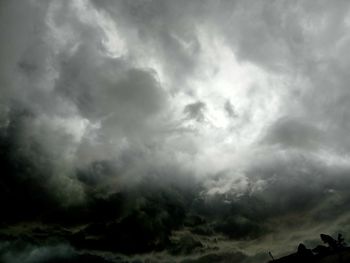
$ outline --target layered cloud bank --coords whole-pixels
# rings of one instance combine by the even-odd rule
[[[349,216],[346,208],[349,203],[350,142],[348,138],[350,113],[348,80],[350,35],[350,9],[348,1],[225,1],[98,0],[50,1],[29,0],[25,1],[1,1],[0,6],[0,159],[3,170],[0,183],[0,200],[3,212],[2,229],[5,250],[1,248],[5,262],[17,262],[13,254],[21,255],[37,249],[50,252],[51,247],[59,246],[62,253],[81,261],[78,249],[108,251],[130,255],[158,251],[160,259],[193,254],[198,256],[221,252],[221,258],[206,258],[207,262],[233,257],[239,262],[261,262],[263,253],[272,249],[279,253],[290,249],[289,242],[312,240],[320,232],[348,231]],[[21,250],[12,245],[19,230],[9,226],[39,221],[45,237],[54,239],[54,244],[36,247],[31,241]],[[35,224],[24,232],[40,243]],[[52,228],[51,224],[69,227],[68,233]],[[117,261],[125,256],[108,257],[103,252],[103,259]]]

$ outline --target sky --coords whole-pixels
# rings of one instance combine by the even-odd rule
[[[350,140],[348,136],[350,126],[350,95],[348,70],[350,65],[350,6],[348,1],[224,0],[49,0],[1,0],[0,5],[0,160],[3,171],[0,177],[0,201],[4,216],[0,223],[0,257],[3,262],[49,262],[55,258],[82,260],[86,257],[94,257],[102,262],[144,262],[224,262],[229,258],[243,263],[268,261],[268,250],[277,256],[293,251],[301,241],[312,247],[321,233],[349,235]]]

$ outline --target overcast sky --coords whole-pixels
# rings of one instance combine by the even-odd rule
[[[0,1],[0,125],[3,141],[12,143],[9,149],[17,156],[25,156],[42,173],[31,180],[47,191],[52,199],[65,206],[85,204],[91,191],[105,197],[123,190],[149,178],[167,182],[177,182],[182,187],[198,183],[201,189],[192,193],[206,200],[220,196],[223,203],[238,202],[242,196],[254,197],[264,203],[277,229],[275,238],[248,244],[254,252],[273,247],[271,239],[287,240],[290,236],[285,227],[291,219],[297,225],[305,225],[299,241],[316,238],[320,231],[349,231],[346,225],[350,218],[346,210],[350,197],[348,192],[350,167],[350,90],[349,86],[350,46],[350,2],[343,0],[332,1],[184,0],[99,0],[43,1],[37,0],[15,1]],[[100,169],[82,178],[76,171],[83,170],[97,162],[108,162],[112,167],[108,172]],[[10,180],[4,179],[0,189],[11,189]],[[4,152],[1,158],[7,158],[10,153]],[[251,207],[248,199],[242,205]],[[9,173],[8,178],[19,176]],[[295,235],[291,240],[299,242]]]

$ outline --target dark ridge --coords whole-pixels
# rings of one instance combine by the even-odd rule
[[[338,234],[337,240],[329,235],[321,234],[320,237],[324,244],[325,245],[319,245],[312,249],[308,249],[305,245],[301,243],[298,245],[297,252],[291,254],[278,259],[274,259],[273,255],[269,251],[269,256],[273,259],[268,263],[332,263],[341,263],[350,262],[350,247],[347,246],[342,235],[343,234]]]

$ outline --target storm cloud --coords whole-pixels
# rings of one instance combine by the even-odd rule
[[[188,262],[199,260],[224,261],[226,257],[236,258],[237,262],[259,262],[266,259],[264,252],[272,250],[283,254],[301,241],[311,242],[321,232],[350,234],[348,206],[350,181],[349,138],[349,76],[350,7],[348,1],[229,1],[183,1],[139,0],[9,1],[0,2],[0,162],[3,171],[0,182],[0,200],[2,207],[1,240],[9,249],[1,251],[4,262],[16,262],[14,254],[26,255],[37,248],[43,261],[47,255],[80,258],[82,251],[101,251],[101,260],[181,260]],[[18,249],[16,236],[30,236],[30,240]],[[52,252],[59,245],[58,255]]]

